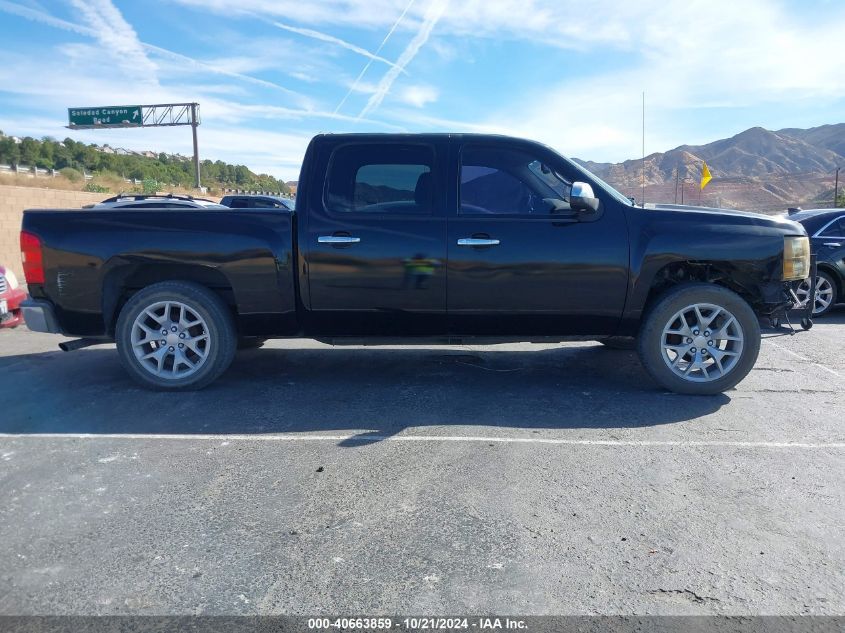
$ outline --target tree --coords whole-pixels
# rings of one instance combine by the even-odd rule
[[[44,141],[40,143],[39,151],[39,155],[36,159],[36,164],[39,168],[52,169],[55,167],[55,155],[54,157],[56,143],[49,141]]]
[[[25,165],[30,166],[35,165],[40,153],[40,143],[36,140],[30,137],[25,137],[20,144],[20,162]]]
[[[0,137],[0,163],[11,165],[19,164],[20,160],[20,152],[19,145],[14,142],[10,137]]]

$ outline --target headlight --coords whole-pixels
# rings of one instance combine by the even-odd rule
[[[805,236],[789,236],[784,238],[784,250],[783,281],[801,280],[807,278],[810,272],[810,253],[809,238]]]
[[[11,270],[7,269],[4,274],[6,279],[7,283],[9,289],[15,289],[19,287],[19,283],[14,274]]]

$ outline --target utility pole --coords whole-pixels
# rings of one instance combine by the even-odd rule
[[[643,157],[642,162],[642,199],[641,203],[643,208],[645,207],[645,93],[643,90],[642,97],[642,153]]]
[[[677,204],[678,200],[678,195],[679,173],[679,167],[680,166],[676,165],[676,169],[675,188],[674,203]]]
[[[191,121],[193,141],[193,157],[195,169],[195,186],[198,190],[201,186],[200,160],[199,157],[197,128],[199,124],[197,114],[197,103],[191,103]]]
[[[834,208],[837,208],[838,204],[838,186],[840,167],[837,167],[835,173],[835,177],[834,200]]]

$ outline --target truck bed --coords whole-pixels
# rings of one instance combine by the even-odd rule
[[[252,332],[290,334],[296,331],[296,290],[294,271],[294,214],[288,211],[256,209],[243,210],[157,209],[148,210],[80,209],[27,210],[24,214],[23,230],[38,236],[44,245],[45,284],[29,288],[32,296],[51,300],[67,334],[86,336],[112,335],[120,304],[134,291],[162,279],[177,278],[192,280],[214,289],[232,308],[238,319],[239,331],[248,336]]]

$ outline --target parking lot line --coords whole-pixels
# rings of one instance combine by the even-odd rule
[[[511,437],[412,435],[377,435],[364,432],[364,434],[335,435],[225,434],[99,434],[77,433],[0,433],[0,439],[88,439],[145,440],[180,440],[292,442],[296,441],[315,442],[357,442],[368,443],[380,441],[399,442],[447,442],[521,444],[627,447],[692,447],[766,448],[845,449],[845,442],[772,442],[699,440],[619,440]]]
[[[804,362],[809,363],[839,378],[843,378],[843,376],[834,370],[814,361],[811,359],[803,356],[789,349],[771,341],[768,341],[769,344]]]

